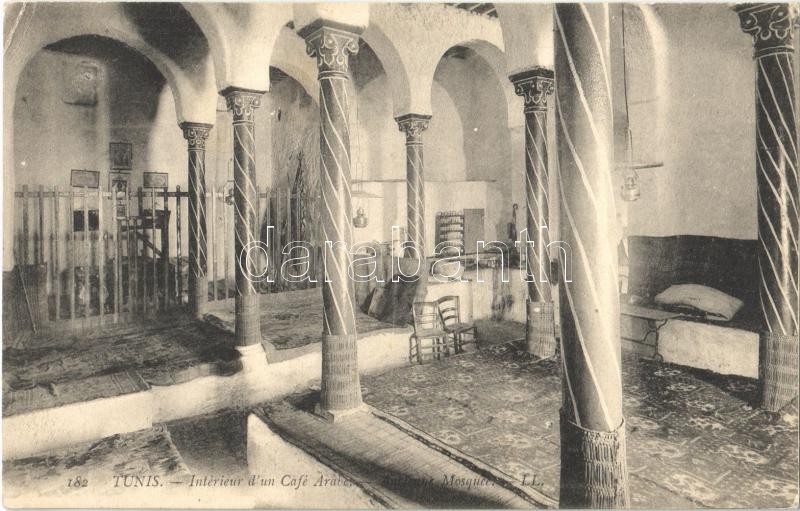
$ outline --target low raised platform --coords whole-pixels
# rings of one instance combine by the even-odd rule
[[[147,506],[162,507],[166,498],[172,497],[173,481],[184,481],[191,476],[172,440],[168,431],[163,425],[128,433],[108,436],[97,442],[86,442],[51,451],[43,455],[3,463],[4,505],[10,508],[20,507],[49,508],[143,507]]]
[[[501,484],[490,474],[478,471],[416,437],[367,411],[352,415],[338,423],[324,422],[311,412],[317,399],[316,394],[307,394],[260,407],[250,419],[250,425],[258,425],[248,437],[248,458],[251,468],[282,468],[285,458],[275,461],[274,456],[289,452],[292,465],[304,468],[310,479],[332,472],[335,479],[345,481],[342,486],[349,485],[351,499],[356,491],[389,508],[503,508],[524,509],[546,506],[524,493],[515,491]],[[287,504],[292,507],[314,506],[312,502],[292,500]],[[314,489],[310,480],[305,498],[313,498]]]
[[[744,376],[750,378],[758,378],[759,348],[759,337],[757,333],[738,328],[733,328],[724,323],[714,324],[666,316],[651,319],[623,314],[621,318],[621,326],[624,347],[645,356],[656,356],[656,334],[658,342],[657,354],[661,356],[665,362],[712,371],[719,374]]]
[[[3,419],[3,459],[17,458],[111,435],[146,428],[156,423],[210,412],[229,407],[243,407],[282,397],[293,392],[305,389],[319,381],[321,368],[320,343],[268,354],[252,351],[240,359],[243,368],[228,376],[211,375],[201,376],[184,382],[161,386],[151,386],[146,390],[108,397],[83,401],[11,415]],[[358,362],[362,373],[372,373],[408,364],[408,338],[411,331],[404,329],[388,329],[360,336],[358,340]]]

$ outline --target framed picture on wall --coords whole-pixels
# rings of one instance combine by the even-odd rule
[[[109,146],[110,166],[112,170],[126,170],[130,171],[132,168],[132,143],[122,142],[111,142]]]
[[[64,87],[62,91],[62,99],[65,103],[73,105],[90,106],[95,106],[97,103],[97,94],[99,70],[98,64],[90,61],[77,61],[69,60],[64,62]]]
[[[162,172],[144,172],[143,177],[143,188],[168,188],[168,173]]]
[[[73,169],[71,172],[71,186],[81,188],[99,188],[99,178],[100,174],[99,171],[83,170],[79,170]]]
[[[145,214],[159,214],[152,211],[158,212],[165,209],[165,200],[162,192],[166,192],[168,187],[168,173],[162,172],[143,172],[143,181],[144,197],[143,206]]]
[[[127,173],[113,172],[109,172],[109,191],[111,192],[115,210],[115,219],[125,219],[128,215],[128,201],[129,181],[130,175]]]

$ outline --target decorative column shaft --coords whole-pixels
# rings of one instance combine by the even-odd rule
[[[527,204],[527,240],[533,241],[533,245],[526,243],[528,291],[526,339],[529,352],[543,358],[555,356],[556,350],[554,315],[550,279],[549,235],[548,160],[547,135],[547,101],[554,88],[553,71],[545,68],[535,68],[512,75],[510,79],[514,85],[516,94],[524,97],[526,171],[525,180]]]
[[[321,227],[325,242],[324,259],[325,280],[322,285],[324,312],[322,342],[322,370],[321,393],[318,411],[332,419],[348,411],[360,409],[362,405],[357,359],[357,340],[353,283],[347,273],[351,262],[352,230],[350,132],[348,122],[349,56],[358,52],[359,35],[341,29],[315,24],[300,31],[306,42],[307,53],[317,59],[320,94],[320,148],[321,152],[320,177],[323,206],[321,210]]]
[[[765,326],[760,338],[760,375],[762,382],[762,407],[771,411],[779,410],[798,395],[798,363],[799,349],[798,306],[800,302],[798,247],[800,215],[799,204],[797,134],[794,81],[793,21],[797,14],[795,4],[778,3],[774,4],[743,4],[736,6],[743,31],[753,36],[755,51],[756,73],[756,148],[757,164],[759,293]]]
[[[201,314],[208,298],[208,286],[206,274],[207,268],[207,233],[205,199],[206,190],[205,177],[205,144],[212,126],[211,124],[185,122],[180,125],[188,144],[188,171],[189,193],[188,201],[189,215],[189,246],[188,250],[189,266],[188,282],[189,288],[188,298],[191,311],[196,315]]]
[[[563,400],[561,412],[561,468],[560,507],[565,508],[603,508],[628,507],[629,500],[625,446],[625,432],[622,408],[620,321],[617,258],[617,249],[621,236],[616,216],[614,190],[612,182],[613,148],[613,119],[611,102],[609,13],[607,4],[577,4],[557,3],[554,8],[556,29],[555,40],[556,100],[559,160],[559,191],[564,223],[562,237],[573,253],[572,281],[563,283],[562,322]]]
[[[423,157],[423,151],[422,132],[428,128],[431,115],[416,114],[410,113],[396,118],[400,130],[406,134],[407,176],[407,235],[408,239],[418,251],[420,257],[424,258],[426,253],[425,228],[424,164]]]
[[[258,229],[255,148],[255,109],[259,107],[263,91],[259,91],[230,87],[220,93],[225,97],[227,106],[233,115],[233,149],[235,264],[236,293],[235,298],[235,335],[237,344],[241,346],[255,345],[261,342],[259,307],[259,298],[254,279],[263,273],[258,269],[259,251],[256,245]]]

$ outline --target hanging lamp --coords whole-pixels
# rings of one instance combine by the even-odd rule
[[[623,87],[625,103],[626,117],[626,123],[628,127],[626,131],[626,160],[616,163],[615,167],[623,172],[623,176],[621,188],[621,196],[624,201],[632,202],[638,200],[642,194],[639,185],[639,179],[638,170],[664,167],[663,162],[653,161],[636,161],[633,157],[633,151],[632,132],[630,128],[630,115],[628,97],[627,66],[627,61],[625,37],[625,6],[621,4],[622,45],[623,67]]]
[[[352,198],[362,199],[369,198],[378,198],[379,196],[367,192],[363,190],[364,176],[363,167],[361,161],[360,121],[358,103],[358,94],[353,94],[355,102],[355,107],[356,121],[355,125],[356,129],[356,141],[358,156],[355,160],[356,164],[356,186],[351,195]],[[356,214],[352,219],[354,228],[366,228],[369,220],[364,208],[359,200],[359,204]],[[354,60],[352,67],[354,80],[351,82],[355,90],[356,87],[355,79],[356,73],[356,64]]]

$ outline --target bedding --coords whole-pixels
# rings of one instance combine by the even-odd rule
[[[628,236],[627,251],[624,245],[620,244],[620,261],[628,266],[627,294],[640,305],[678,311],[691,321],[706,321],[724,318],[715,316],[719,311],[713,312],[702,311],[694,306],[685,304],[660,304],[655,302],[655,297],[674,285],[688,284],[708,287],[741,301],[742,305],[725,326],[753,331],[763,330],[763,317],[760,312],[758,288],[757,240],[745,240],[708,236],[678,235],[665,237],[649,236]]]
[[[718,321],[730,321],[743,306],[743,301],[711,287],[695,284],[680,284],[671,286],[653,298],[655,303],[663,305],[680,307],[685,306],[705,313],[707,319]]]

